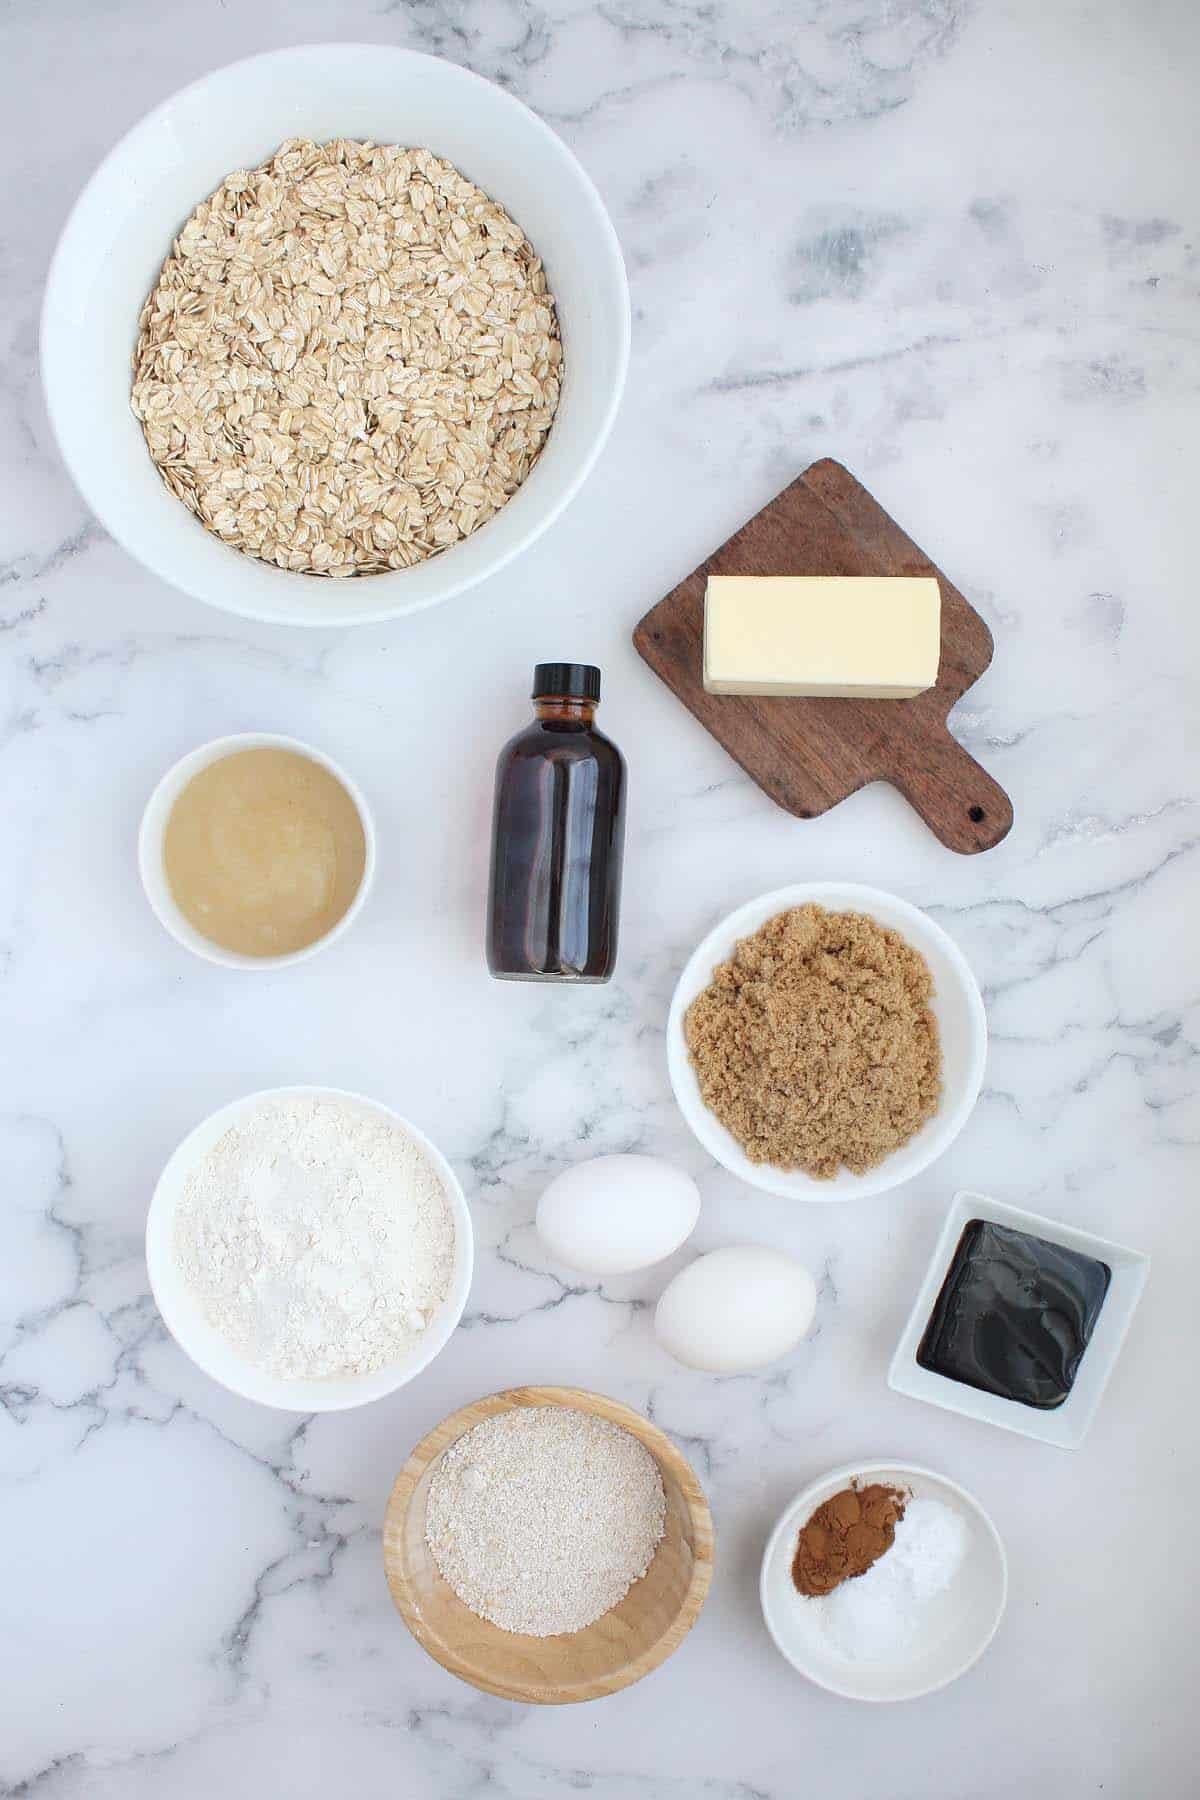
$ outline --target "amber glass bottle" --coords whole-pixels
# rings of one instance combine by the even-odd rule
[[[600,670],[588,664],[549,663],[536,666],[533,687],[535,720],[506,744],[497,764],[488,916],[487,957],[491,973],[501,979],[603,982],[612,974],[616,959],[623,848],[625,767],[620,751],[594,727],[594,714],[600,698]]]

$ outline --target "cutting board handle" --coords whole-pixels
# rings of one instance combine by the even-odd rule
[[[974,854],[993,848],[1009,833],[1013,820],[1013,806],[1007,794],[943,725],[921,732],[898,767],[885,777],[902,793],[946,848],[961,854]]]

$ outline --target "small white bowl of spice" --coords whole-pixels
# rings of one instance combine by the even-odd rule
[[[762,895],[727,915],[702,941],[681,972],[666,1025],[669,1075],[677,1103],[698,1140],[719,1163],[750,1185],[784,1197],[831,1203],[881,1193],[913,1178],[948,1148],[970,1116],[981,1086],[986,1058],[986,1016],[980,991],[966,959],[946,931],[918,907],[881,889],[850,883],[821,882],[793,885]]]
[[[228,968],[273,969],[306,960],[341,936],[361,911],[373,882],[376,854],[373,821],[362,791],[330,757],[295,738],[272,734],[244,734],[213,740],[182,757],[161,779],[147,803],[139,834],[139,868],[144,891],[158,920],[175,940],[200,957]]]
[[[296,1412],[341,1411],[381,1397],[412,1381],[449,1341],[464,1311],[473,1269],[473,1231],[464,1193],[447,1160],[417,1127],[378,1102],[334,1088],[296,1086],[254,1093],[219,1110],[195,1128],[171,1156],[156,1186],[147,1217],[146,1256],[151,1288],[162,1319],[178,1344],[205,1373],[245,1399]]]
[[[768,1541],[761,1569],[760,1594],[765,1623],[781,1654],[803,1675],[830,1691],[851,1699],[880,1702],[918,1698],[945,1686],[970,1669],[990,1644],[1000,1624],[1007,1600],[1007,1560],[994,1524],[976,1500],[957,1484],[924,1468],[887,1462],[842,1467],[806,1487],[785,1510]]]

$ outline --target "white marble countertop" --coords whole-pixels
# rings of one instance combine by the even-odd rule
[[[0,1124],[1,1789],[40,1800],[247,1795],[751,1800],[1186,1795],[1194,1773],[1197,1440],[1188,1380],[1197,1355],[1197,621],[1191,546],[1197,464],[1196,12],[1187,0],[717,0],[442,0],[90,6],[13,0],[0,28],[8,155],[0,281],[1,979],[4,1063]],[[91,521],[56,457],[36,381],[35,326],[47,257],[70,202],[106,147],[152,103],[206,69],[254,50],[334,35],[415,45],[502,80],[565,135],[599,184],[625,246],[636,312],[631,382],[614,437],[581,498],[530,555],[454,605],[385,629],[309,634],[237,624],[148,577]],[[946,853],[890,790],[870,789],[815,824],[776,811],[637,660],[628,637],[639,614],[809,460],[832,453],[853,469],[986,614],[998,640],[994,666],[957,712],[957,731],[1015,797],[1011,838],[976,860]],[[168,1151],[197,1118],[241,1092],[296,1080],[348,1085],[399,1106],[445,1146],[469,1188],[480,1252],[465,1328],[416,1386],[362,1412],[300,1421],[235,1400],[198,1373],[165,1335],[148,1295],[141,1237],[149,1192]],[[691,1455],[713,1501],[719,1560],[709,1606],[679,1654],[641,1686],[589,1708],[524,1709],[477,1695],[425,1659],[393,1610],[380,1572],[380,1514],[410,1444],[452,1406],[525,1379],[596,1386],[650,1412]],[[873,880],[929,908],[962,945],[985,987],[993,1039],[982,1101],[951,1153],[906,1190],[848,1208],[785,1207],[710,1167],[671,1104],[661,1038],[671,984],[691,944],[731,904],[790,879]],[[1009,1615],[983,1664],[940,1696],[898,1708],[853,1707],[807,1685],[777,1657],[758,1616],[756,1569],[768,1527],[797,1487],[836,1463],[888,1455],[929,1463],[970,1487],[996,1517],[1012,1561]],[[139,893],[132,846],[141,803],[164,766],[197,741],[251,727],[301,734],[347,763],[376,803],[383,855],[374,901],[345,943],[307,967],[247,980],[194,961],[161,934]],[[1136,1244],[1157,1258],[1144,1304],[1090,1439],[1071,1455],[891,1395],[884,1369],[951,1194],[969,1184]],[[493,756],[525,716],[529,665],[562,654],[604,665],[604,720],[632,769],[623,956],[613,985],[583,992],[492,984],[479,945]],[[596,1286],[545,1266],[529,1223],[541,1183],[580,1156],[633,1146],[678,1158],[703,1187],[699,1248],[747,1237],[791,1247],[821,1275],[816,1332],[766,1378],[715,1380],[675,1368],[653,1344],[647,1311],[665,1272]]]

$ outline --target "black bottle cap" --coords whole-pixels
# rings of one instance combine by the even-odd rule
[[[569,662],[552,662],[535,665],[532,694],[533,699],[563,696],[599,703],[602,671],[596,666]]]

